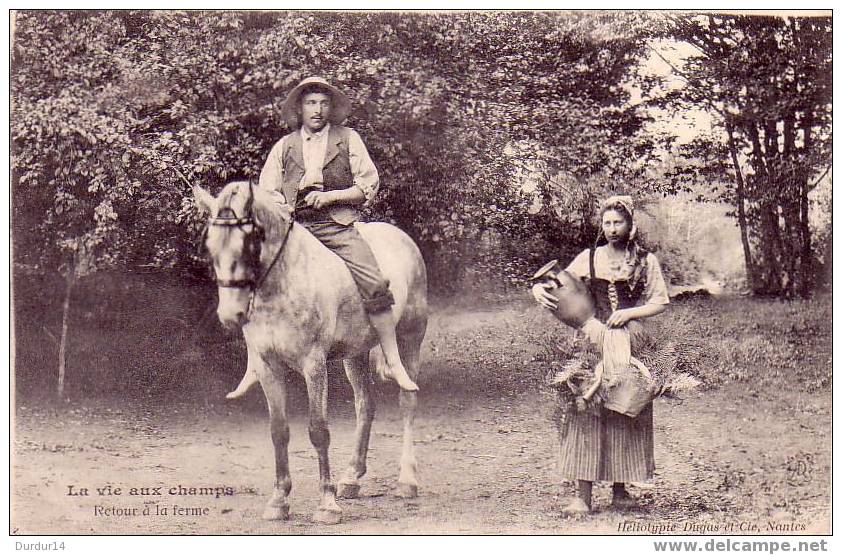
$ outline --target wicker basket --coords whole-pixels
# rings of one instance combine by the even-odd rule
[[[604,392],[605,397],[604,406],[608,409],[633,418],[637,416],[657,395],[660,388],[650,373],[643,364],[633,358],[632,362],[620,376],[616,383],[610,387]]]

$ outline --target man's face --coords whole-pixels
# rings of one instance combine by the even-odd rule
[[[301,99],[301,122],[305,129],[311,132],[319,132],[328,122],[330,117],[331,107],[331,98],[326,94],[318,92],[304,94]]]

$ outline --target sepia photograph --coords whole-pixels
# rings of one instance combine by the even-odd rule
[[[9,534],[16,551],[65,550],[41,536],[612,536],[615,547],[644,535],[653,551],[824,551],[832,528],[832,15],[831,11],[485,10],[413,11],[125,10],[9,10],[10,319]]]

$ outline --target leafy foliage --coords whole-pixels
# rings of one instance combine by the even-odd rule
[[[397,222],[421,244],[439,286],[458,281],[465,266],[451,261],[477,262],[476,247],[490,231],[515,244],[525,238],[536,239],[534,252],[521,258],[529,265],[562,238],[570,244],[592,235],[588,218],[558,218],[574,203],[578,214],[592,210],[592,183],[634,183],[654,146],[640,131],[646,117],[626,102],[646,33],[644,15],[481,12],[444,14],[261,12],[21,12],[16,15],[11,78],[15,261],[45,271],[83,244],[92,268],[109,266],[170,268],[200,274],[206,270],[194,253],[200,226],[184,180],[219,186],[235,176],[256,176],[271,145],[286,131],[278,110],[287,90],[307,75],[323,75],[350,95],[355,109],[348,123],[359,130],[381,172],[383,186],[371,215]],[[564,174],[576,204],[544,184]],[[524,193],[523,185],[529,175],[540,187]],[[518,265],[506,271],[513,275],[526,272]]]
[[[715,114],[721,132],[715,137],[701,137],[688,147],[688,156],[697,156],[704,162],[675,171],[676,179],[704,176],[726,178],[728,196],[735,206],[742,229],[748,279],[755,293],[777,296],[809,295],[814,277],[814,251],[809,224],[809,193],[831,165],[831,118],[832,20],[826,17],[783,17],[681,14],[670,17],[666,36],[693,46],[696,52],[685,60],[681,73],[687,85],[672,91],[664,100],[676,109],[706,109]]]

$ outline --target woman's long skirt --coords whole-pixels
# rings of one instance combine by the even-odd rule
[[[560,450],[559,467],[562,476],[569,479],[618,482],[646,481],[652,478],[655,466],[654,457],[653,412],[651,402],[637,417],[632,418],[604,408],[597,414],[589,410],[579,412],[574,409],[570,411],[560,431]]]

